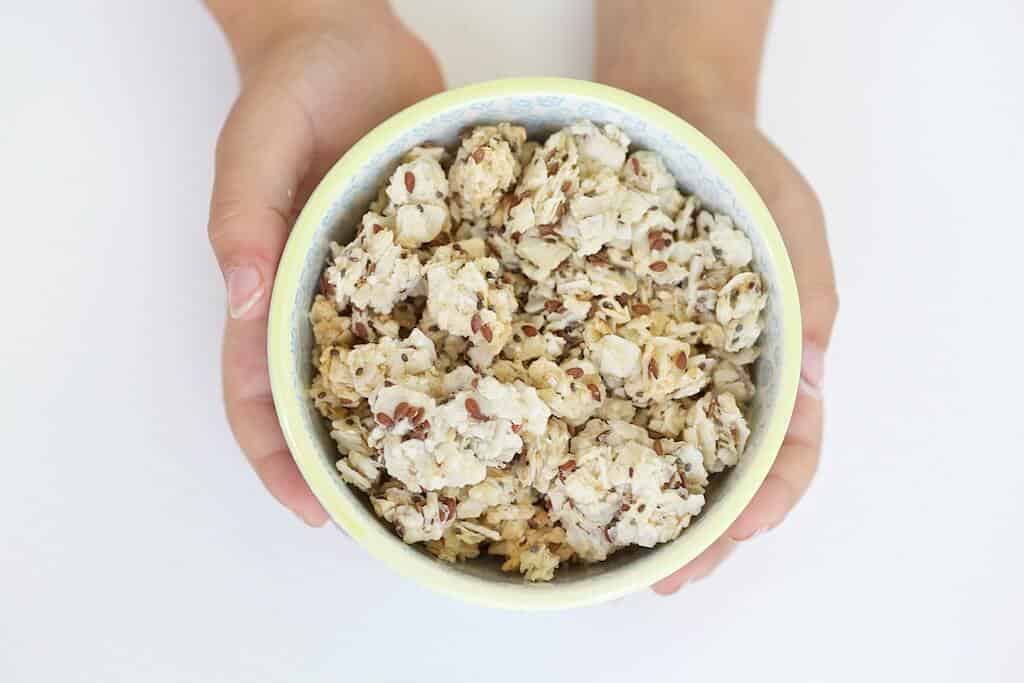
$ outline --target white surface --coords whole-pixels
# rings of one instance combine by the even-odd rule
[[[1019,161],[1024,158],[1021,9],[1016,2],[781,2],[771,37],[763,93],[763,123],[816,184],[827,207],[843,302],[829,372],[830,418],[826,453],[815,487],[783,527],[749,544],[712,578],[669,600],[645,593],[603,607],[540,616],[491,612],[447,601],[391,575],[333,530],[310,531],[275,505],[246,468],[221,417],[217,356],[224,294],[204,237],[212,145],[236,86],[226,47],[196,2],[15,3],[0,3],[0,168],[6,243],[0,297],[6,319],[0,339],[0,417],[7,467],[0,481],[0,681],[429,680],[502,680],[1019,681],[1024,677],[1022,491],[1019,336],[1021,226]],[[443,11],[402,0],[402,12],[435,46],[453,83],[514,74],[589,75],[589,2],[451,2]]]

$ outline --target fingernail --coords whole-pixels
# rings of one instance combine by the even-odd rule
[[[825,371],[825,356],[824,351],[809,342],[805,342],[802,358],[801,377],[801,383],[806,384],[809,389],[820,396],[823,391],[823,387]]]
[[[799,391],[804,394],[818,401],[823,401],[824,397],[822,392],[817,388],[809,384],[802,376],[799,382]]]
[[[254,307],[260,300],[264,292],[261,275],[256,268],[250,266],[228,269],[225,277],[226,281],[230,316],[234,319],[240,319]]]
[[[749,541],[769,530],[768,528],[761,527],[763,528],[758,528],[749,534],[744,536],[731,536],[732,540],[738,542],[744,542]]]
[[[672,587],[667,590],[661,589],[655,589],[656,594],[662,597],[669,597],[673,595],[687,586],[692,580],[685,580],[677,585]]]

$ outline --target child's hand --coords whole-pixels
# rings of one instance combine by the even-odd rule
[[[243,88],[222,130],[217,147],[216,172],[210,211],[209,237],[226,282],[229,308],[223,343],[223,381],[226,412],[235,437],[260,479],[278,500],[311,525],[322,525],[328,516],[305,483],[293,461],[279,427],[271,396],[266,357],[266,327],[270,292],[279,258],[297,213],[321,177],[354,142],[388,116],[444,87],[440,72],[430,51],[401,25],[383,2],[324,3],[312,0],[276,4],[282,9],[257,11],[236,0],[209,1],[212,10],[224,28],[238,62]]]
[[[759,132],[750,116],[723,112],[720,107],[705,110],[666,99],[661,102],[672,107],[719,145],[739,166],[763,197],[781,231],[795,271],[801,305],[804,346],[801,381],[794,411],[783,446],[767,478],[750,504],[724,536],[696,559],[654,587],[658,593],[673,593],[686,583],[706,576],[729,554],[735,543],[779,525],[807,489],[817,468],[822,441],[824,353],[828,345],[838,305],[822,210],[814,191],[788,160]]]
[[[709,574],[731,551],[734,543],[779,525],[807,489],[817,467],[822,440],[824,359],[838,305],[822,210],[815,193],[791,163],[756,128],[755,113],[761,56],[772,5],[771,0],[648,0],[638,4],[623,0],[598,0],[596,13],[597,47],[596,69],[599,80],[629,90],[679,114],[718,144],[746,174],[766,202],[784,238],[796,276],[802,312],[804,348],[800,388],[784,444],[773,467],[753,500],[729,530],[700,556],[654,586],[657,592],[667,594]],[[622,36],[643,36],[643,40],[622,40]]]

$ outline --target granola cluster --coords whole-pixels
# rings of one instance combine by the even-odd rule
[[[766,298],[760,276],[751,270],[752,244],[727,216],[704,210],[696,197],[683,195],[657,153],[629,150],[630,141],[618,128],[582,121],[552,134],[542,143],[528,141],[525,128],[507,123],[477,127],[464,136],[453,158],[440,147],[417,147],[407,154],[369,209],[352,243],[335,245],[310,314],[315,340],[313,398],[342,454],[336,465],[344,480],[367,494],[376,512],[408,543],[421,543],[440,559],[454,562],[489,554],[504,558],[502,568],[533,581],[550,580],[562,562],[599,562],[623,546],[651,546],[675,539],[702,508],[709,477],[738,462],[750,434],[743,408],[755,393],[751,376]]]

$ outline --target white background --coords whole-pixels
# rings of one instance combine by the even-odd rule
[[[748,544],[713,577],[668,600],[646,593],[583,611],[539,615],[493,612],[443,599],[391,574],[332,528],[309,530],[273,503],[244,464],[222,419],[217,352],[225,297],[204,237],[212,147],[237,85],[223,39],[197,2],[126,1],[62,3],[1,1],[0,6],[0,196],[4,204],[0,300],[0,413],[5,467],[0,475],[0,677],[1,681],[502,681],[506,680],[1017,681],[1024,679],[1024,550],[1020,340],[1022,273],[1021,165],[1024,160],[1024,11],[1018,1],[781,1],[772,29],[763,88],[763,126],[813,180],[826,205],[843,303],[828,373],[829,420],[826,451],[815,487],[783,527]],[[435,46],[452,85],[504,75],[588,75],[592,51],[590,2],[505,1],[430,3],[402,0],[400,13]]]

